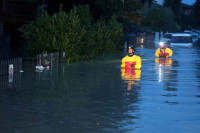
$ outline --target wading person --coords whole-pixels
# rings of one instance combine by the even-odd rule
[[[121,76],[123,80],[127,83],[127,90],[131,90],[132,89],[132,85],[135,84],[139,84],[136,81],[140,80],[141,74],[141,69],[140,71],[141,65],[141,60],[140,56],[135,55],[134,52],[135,54],[135,49],[133,47],[129,47],[128,50],[128,55],[123,58],[122,57],[121,64]]]
[[[170,48],[168,48],[166,44],[161,44],[159,48],[158,47],[155,53],[155,56],[160,57],[168,58],[168,57],[172,56],[173,52]]]
[[[140,69],[142,64],[142,62],[140,56],[135,55],[134,52],[135,54],[135,50],[132,46],[128,48],[128,55],[123,58],[122,58],[121,62],[121,66],[122,68],[126,68],[131,69],[129,68],[134,69]]]

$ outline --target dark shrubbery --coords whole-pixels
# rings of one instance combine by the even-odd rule
[[[57,51],[66,51],[66,58],[68,61],[72,61],[91,58],[97,55],[113,52],[119,50],[121,47],[121,41],[123,37],[123,25],[117,21],[116,17],[114,15],[107,23],[102,19],[95,23],[94,23],[90,14],[88,6],[77,6],[72,9],[69,13],[64,12],[61,7],[59,12],[51,16],[45,11],[43,11],[40,17],[35,21],[28,24],[21,26],[20,30],[27,43],[26,46],[27,53],[30,55],[35,55],[44,51],[52,52]]]
[[[142,25],[147,26],[154,27],[161,30],[174,31],[180,30],[180,28],[173,19],[173,15],[172,11],[169,8],[159,9],[154,8],[142,19],[141,24]]]

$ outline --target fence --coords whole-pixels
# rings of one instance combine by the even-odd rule
[[[11,58],[13,59],[1,60],[0,61],[0,88],[12,88],[16,86],[17,84],[21,84],[21,75],[20,70],[22,70],[22,58]],[[51,65],[56,64],[60,63],[65,62],[65,52],[60,52],[50,53],[44,52],[41,54],[37,55],[37,65],[41,65],[46,66],[48,65],[53,66]],[[34,63],[36,58],[33,59]]]
[[[9,72],[9,65],[13,64],[13,72],[19,72],[22,68],[22,58],[12,58],[14,59],[0,60],[0,75],[8,74]]]
[[[38,54],[37,57],[37,65],[47,66],[51,65],[65,62],[65,52],[59,52],[51,53],[47,53],[45,50],[42,54]]]

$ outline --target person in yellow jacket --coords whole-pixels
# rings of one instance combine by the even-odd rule
[[[156,49],[155,56],[159,57],[163,57],[168,58],[168,57],[173,55],[173,51],[169,48],[168,48],[166,44],[161,44],[159,48],[157,50]]]
[[[133,47],[129,47],[128,50],[128,55],[123,58],[122,57],[121,63],[121,67],[124,68],[129,68],[140,69],[142,65],[142,61],[140,57],[141,56],[138,56],[134,54],[135,50]]]

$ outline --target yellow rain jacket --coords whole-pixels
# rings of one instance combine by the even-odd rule
[[[142,64],[141,58],[139,56],[135,55],[134,55],[131,57],[129,57],[128,55],[124,57],[121,61],[121,67],[124,68],[131,68],[140,69]]]
[[[158,48],[155,53],[155,56],[160,57],[164,57],[169,56],[167,57],[172,56],[173,52],[170,48],[166,48],[164,49]]]

